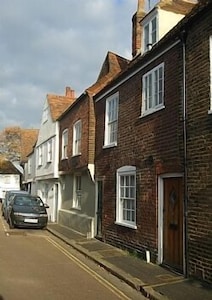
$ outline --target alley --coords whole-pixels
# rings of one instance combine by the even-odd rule
[[[115,299],[145,299],[141,294],[132,289],[83,256],[78,253],[64,243],[58,240],[45,230],[17,229],[10,230],[7,223],[1,216],[0,225],[0,293],[4,300],[35,299],[39,299],[52,300],[59,299],[63,300],[68,299]]]

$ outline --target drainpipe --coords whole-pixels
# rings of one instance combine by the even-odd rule
[[[183,138],[184,158],[184,271],[185,277],[188,277],[188,189],[187,180],[188,176],[187,163],[187,112],[186,91],[186,32],[184,29],[181,33],[182,50],[183,60],[183,100],[182,98],[183,106]]]

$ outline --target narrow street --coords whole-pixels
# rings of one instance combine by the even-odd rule
[[[112,300],[119,299],[145,299],[141,294],[132,289],[127,285],[98,266],[87,258],[80,254],[45,230],[21,229],[11,229],[1,216],[0,223],[0,294],[3,300],[26,300],[24,299],[54,300],[59,299],[63,300],[70,299],[102,299],[100,300],[108,299]]]

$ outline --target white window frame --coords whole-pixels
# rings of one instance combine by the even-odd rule
[[[153,113],[165,107],[164,104],[164,63],[162,63],[151,70],[142,76],[142,101],[141,116],[142,116]],[[161,77],[158,76],[161,71]]]
[[[68,129],[64,129],[66,130],[63,130],[62,135],[62,157],[60,158],[64,159],[67,159],[68,155]]]
[[[27,163],[27,169],[29,176],[31,174],[32,168],[32,161],[31,157],[29,157]]]
[[[81,153],[81,145],[82,129],[82,124],[81,120],[78,120],[73,126],[73,156],[78,155],[82,154]]]
[[[81,208],[82,189],[82,176],[80,175],[75,175],[74,178],[74,188],[73,203],[72,207],[75,209],[76,209],[80,210]]]
[[[117,92],[106,99],[105,121],[105,132],[104,147],[112,147],[117,145],[118,122],[118,118],[119,98],[119,92]]]
[[[41,144],[38,148],[38,166],[42,166],[43,162],[43,148]]]
[[[136,223],[136,167],[134,166],[123,166],[117,170],[117,179],[116,208],[116,222],[114,223],[124,226],[129,227],[135,229],[137,228]]]
[[[53,151],[52,153],[53,149],[53,139],[51,139],[47,141],[47,162],[52,162],[53,156]]]
[[[142,46],[143,52],[149,51],[152,47],[153,45],[157,43],[159,34],[158,31],[159,31],[158,20],[158,14],[154,14],[145,21],[145,23],[143,23],[143,48]],[[155,20],[155,28],[153,28],[153,23]],[[148,27],[148,31],[147,33],[147,29]],[[153,38],[154,35],[154,40]]]

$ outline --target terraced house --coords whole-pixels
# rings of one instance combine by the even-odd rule
[[[98,213],[99,210],[95,196],[94,164],[95,144],[95,120],[93,99],[93,95],[98,92],[122,70],[127,66],[129,61],[111,52],[108,52],[97,80],[94,84],[85,90],[69,107],[58,119],[60,125],[59,134],[59,141],[60,145],[59,152],[59,171],[61,187],[61,205],[59,211],[59,223],[75,230],[89,237],[93,237],[101,232],[99,218],[101,217]]]
[[[36,190],[38,195],[49,205],[48,214],[49,220],[53,222],[57,221],[58,209],[59,204],[60,206],[60,186],[58,170],[59,152],[59,124],[57,119],[75,100],[75,92],[70,87],[66,87],[65,96],[59,95],[47,94],[46,98],[44,102],[40,127],[37,142],[35,148],[35,174],[34,179],[36,183]]]
[[[211,236],[212,232],[211,180],[210,156],[211,136],[210,120],[211,104],[211,62],[211,36],[212,32],[211,1],[186,1],[161,1],[146,15],[144,8],[144,1],[138,1],[138,9],[133,18],[133,47],[132,52],[134,56],[127,69],[94,96],[96,119],[95,177],[98,184],[102,211],[102,237],[104,241],[137,252],[144,258],[178,271],[187,276],[194,276],[212,283],[212,267],[211,263],[212,251]],[[173,27],[168,29],[167,24]]]

